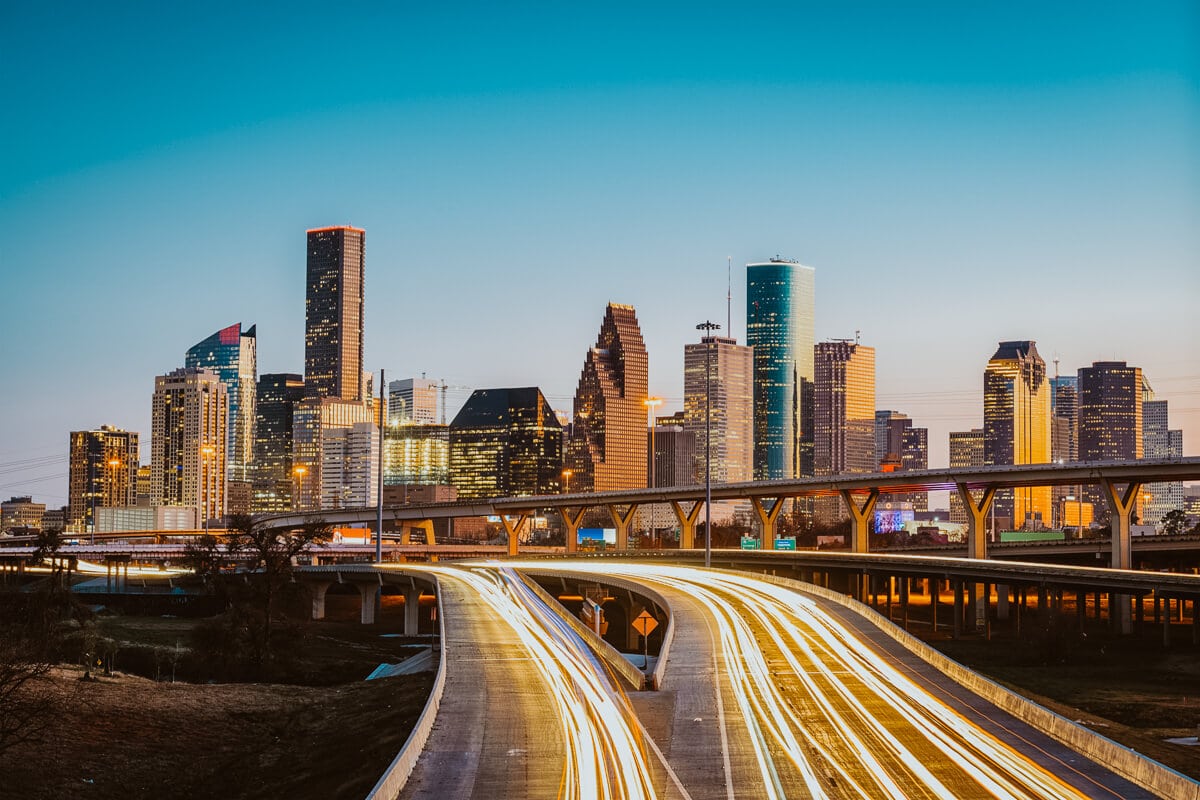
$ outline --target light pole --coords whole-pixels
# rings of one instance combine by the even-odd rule
[[[657,453],[655,443],[655,430],[656,426],[655,413],[656,408],[662,405],[664,401],[661,397],[648,397],[643,401],[648,410],[650,438],[649,477],[648,488],[656,488],[656,469]],[[657,530],[655,509],[651,505],[651,547],[657,547]]]
[[[561,473],[564,479],[564,488],[563,493],[569,494],[569,482],[570,478],[573,474],[573,470],[569,468],[564,468]]]
[[[303,487],[303,479],[307,469],[302,465],[294,467],[293,471],[297,479],[296,495],[292,504],[293,510],[298,511],[301,507]]]
[[[211,467],[210,463],[211,457],[215,452],[215,448],[211,445],[203,445],[201,450],[203,465],[203,482],[204,486],[203,501],[204,527],[204,532],[207,537],[209,530],[209,516],[210,488],[209,484],[211,477]]]
[[[721,325],[708,321],[696,325],[697,330],[702,330],[706,334],[701,338],[705,345],[705,373],[706,381],[705,394],[706,398],[705,413],[705,521],[706,526],[705,541],[705,568],[711,567],[711,356],[713,331],[720,329]]]

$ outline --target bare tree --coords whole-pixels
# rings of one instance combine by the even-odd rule
[[[57,659],[56,647],[60,637],[60,621],[65,607],[70,601],[61,587],[53,583],[44,590],[24,596],[12,615],[0,622],[0,754],[19,744],[42,741],[53,723],[63,700],[63,694],[48,676]]]

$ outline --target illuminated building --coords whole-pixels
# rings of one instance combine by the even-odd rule
[[[438,401],[439,385],[437,381],[421,378],[412,378],[393,381],[388,384],[388,423],[415,423],[421,425],[439,423],[439,405]]]
[[[184,368],[156,378],[152,409],[151,506],[184,506],[199,509],[200,520],[224,518],[227,508],[228,389],[215,372],[199,368]]]
[[[713,483],[753,481],[753,349],[737,345],[735,339],[715,336],[706,336],[698,343],[686,344],[684,350],[684,428],[695,436],[698,463],[692,471],[693,475],[703,476],[707,431],[711,429],[711,479]],[[711,418],[706,425],[706,403],[711,396]],[[709,384],[706,388],[706,369]]]
[[[330,397],[348,401],[364,401],[363,344],[364,267],[365,234],[363,230],[344,225],[307,230],[306,322],[305,339],[305,387],[307,397]]]
[[[482,498],[552,494],[560,492],[562,465],[562,430],[555,414],[537,387],[484,389],[474,391],[449,426],[450,482],[457,490],[459,498]]]
[[[1044,464],[1050,461],[1051,422],[1050,393],[1045,364],[1032,341],[1004,341],[986,365],[984,376],[984,465]],[[998,529],[1034,529],[1052,523],[1052,500],[1050,487],[1024,487],[1017,489],[1003,489],[997,492],[994,501],[994,511]]]
[[[385,428],[384,449],[384,485],[434,486],[449,484],[449,426],[442,424],[397,423],[393,421]]]
[[[767,262],[747,264],[747,345],[753,348],[754,383],[754,477],[759,480],[793,478],[813,475],[813,414],[815,269],[782,259]]]
[[[70,432],[69,441],[68,528],[80,532],[94,530],[94,510],[99,507],[134,505],[136,498],[136,478],[140,460],[138,434],[106,425],[94,430]]]
[[[0,502],[0,530],[7,532],[15,530],[41,530],[46,507],[44,503],[34,503],[31,496],[11,497],[8,501]]]
[[[325,479],[322,473],[325,463],[323,448],[326,432],[335,429],[349,428],[362,423],[374,424],[373,410],[363,402],[342,400],[331,397],[315,398],[307,397],[294,404],[292,428],[292,472],[294,481],[293,508],[297,510],[317,510],[323,507]]]
[[[379,429],[373,420],[342,427],[327,427],[322,430],[321,474],[321,508],[326,509],[353,508],[375,505],[378,499],[379,459]]]
[[[1076,376],[1056,376],[1050,379],[1051,395],[1051,462],[1056,463],[1074,463],[1078,458],[1078,384]],[[1061,513],[1067,496],[1076,494],[1081,490],[1079,486],[1055,486],[1051,488],[1054,511],[1060,515],[1052,527],[1061,527]]]
[[[260,376],[257,382],[255,444],[256,467],[253,487],[252,510],[257,513],[291,511],[293,489],[296,482],[293,470],[293,421],[296,404],[304,399],[304,383],[301,375],[288,373],[271,373]]]
[[[814,432],[814,470],[816,475],[837,475],[874,472],[876,468],[875,449],[875,349],[848,340],[817,343],[814,352],[814,391],[813,410]],[[819,520],[826,523],[834,522],[847,516],[840,498],[836,497],[817,498],[814,508]]]
[[[701,452],[695,433],[679,425],[656,425],[654,431],[654,452],[651,456],[654,460],[654,487],[689,486],[702,482],[703,459],[696,456]]]
[[[609,303],[595,346],[588,351],[575,394],[572,433],[569,443],[568,462],[573,472],[572,491],[597,491],[644,488],[647,482],[647,413],[648,357],[633,306]]]
[[[984,433],[982,428],[970,429],[969,431],[949,432],[949,468],[957,470],[966,470],[984,465]],[[949,518],[952,523],[967,523],[968,514],[956,492],[950,492],[950,501]]]
[[[1168,400],[1143,400],[1143,457],[1149,459],[1183,457],[1182,429],[1168,429]],[[1143,506],[1141,522],[1158,525],[1169,511],[1183,508],[1184,500],[1183,484],[1179,482],[1159,482],[1144,485],[1142,491],[1146,501]]]
[[[1094,362],[1092,366],[1078,369],[1078,413],[1079,461],[1139,460],[1143,454],[1142,410],[1144,381],[1141,369],[1122,362]],[[1109,520],[1108,505],[1099,486],[1084,486],[1083,498],[1093,504],[1097,520],[1103,524]],[[1142,502],[1139,497],[1135,512],[1140,519]]]
[[[188,368],[204,368],[216,373],[227,388],[229,402],[227,456],[228,480],[242,482],[251,480],[255,457],[255,444],[257,376],[256,359],[256,327],[252,326],[246,331],[241,331],[241,324],[237,323],[218,331],[186,351],[184,366]]]
[[[928,468],[928,429],[913,427],[912,420],[906,415],[892,410],[880,410],[875,412],[874,440],[877,469],[881,471],[923,470]],[[928,502],[926,492],[893,494],[890,499],[895,502],[910,504],[914,512],[927,510]]]

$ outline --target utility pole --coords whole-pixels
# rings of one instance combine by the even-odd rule
[[[705,332],[704,338],[706,347],[705,352],[706,401],[705,412],[706,423],[705,452],[705,518],[706,522],[705,547],[705,568],[711,567],[711,383],[711,358],[713,331],[720,329],[721,325],[707,321],[696,326],[697,329]]]
[[[385,370],[381,368],[380,375],[379,404],[379,436],[378,459],[377,494],[377,524],[375,542],[375,558],[376,564],[382,562],[383,499],[384,477],[384,442],[387,418],[385,391],[386,393]]]

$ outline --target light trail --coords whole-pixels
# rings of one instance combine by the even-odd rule
[[[1086,796],[954,710],[876,652],[811,598],[782,586],[737,573],[680,567],[606,563],[602,566],[555,565],[555,569],[609,574],[680,591],[699,601],[708,612],[719,646],[719,656],[754,751],[760,786],[739,788],[739,797],[748,792],[778,799],[800,790],[813,797],[934,798],[949,800],[970,796],[1009,798],[1069,798]]]
[[[545,605],[511,568],[490,565],[470,567],[421,567],[440,578],[465,582],[517,635],[553,699],[562,728],[566,755],[559,798],[626,798],[644,800],[655,797],[649,765],[639,727],[625,696],[614,686],[605,667],[564,620]]]

